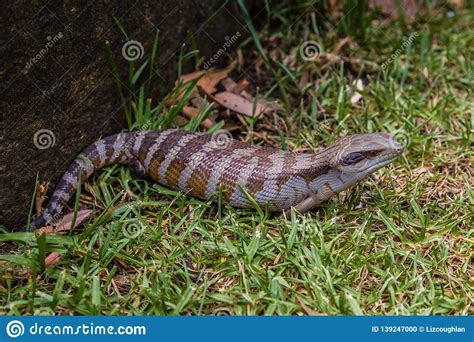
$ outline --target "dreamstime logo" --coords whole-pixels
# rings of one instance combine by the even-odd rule
[[[58,32],[54,37],[49,36],[47,37],[47,41],[45,45],[34,57],[29,60],[25,67],[26,71],[27,70],[31,69],[32,66],[41,60],[56,43],[62,38],[63,38],[63,34],[62,32]]]
[[[228,36],[225,37],[225,42],[220,49],[203,64],[203,68],[206,70],[210,68],[214,63],[226,53],[227,49],[234,45],[241,36],[241,33],[237,31],[235,34],[230,37]]]
[[[122,50],[122,56],[128,61],[134,61],[139,59],[143,57],[144,52],[144,48],[142,44],[138,41],[134,40],[129,40],[123,45]]]
[[[131,222],[127,222],[122,228],[123,235],[129,238],[134,239],[141,235],[143,232],[145,228],[143,224],[141,222],[137,221],[133,221]]]
[[[222,129],[220,129],[212,134],[211,137],[212,142],[213,142],[215,147],[220,148],[224,148],[230,146],[233,140],[233,138],[230,132],[226,130]]]
[[[395,59],[399,57],[402,52],[409,46],[411,46],[417,37],[418,35],[418,31],[417,33],[416,31],[411,33],[409,37],[405,39],[400,48],[399,48],[381,65],[382,69],[386,69],[388,65],[392,63]]]
[[[395,140],[405,147],[407,147],[410,143],[410,138],[409,136],[406,132],[402,131],[398,131],[400,132],[396,132],[394,135]]]
[[[319,58],[320,55],[322,51],[322,49],[319,43],[315,41],[310,40],[303,42],[304,43],[300,45],[299,51],[301,58],[306,61],[314,61]]]
[[[55,82],[51,87],[47,89],[42,91],[43,96],[48,96],[53,94],[58,86],[57,82],[56,84]]]
[[[6,332],[8,336],[12,338],[16,338],[23,335],[25,330],[23,323],[17,320],[13,320],[8,323],[6,327]]]
[[[41,129],[36,132],[35,133],[33,139],[34,145],[39,149],[47,149],[54,146],[56,141],[54,133],[51,130],[47,129]]]
[[[59,218],[63,216],[63,210],[60,210],[59,212],[53,215],[52,215],[49,213],[44,213],[44,217],[46,221],[44,224],[46,226],[48,226],[56,222]]]

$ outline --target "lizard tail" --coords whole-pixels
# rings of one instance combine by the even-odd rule
[[[29,226],[21,230],[31,231],[37,228],[52,224],[61,216],[64,209],[69,201],[76,191],[79,179],[83,181],[87,180],[94,172],[107,165],[119,163],[124,164],[130,164],[136,170],[140,172],[143,171],[137,163],[138,159],[134,155],[133,151],[137,133],[135,132],[127,132],[110,136],[96,142],[84,150],[71,164],[60,180],[53,193],[45,209]]]

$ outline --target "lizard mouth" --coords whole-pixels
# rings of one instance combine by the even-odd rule
[[[377,163],[368,167],[365,171],[366,172],[371,173],[391,163],[401,155],[403,151],[403,146],[399,149],[395,151],[391,151],[381,156]]]
[[[367,168],[367,172],[373,172],[380,168],[385,166],[389,164],[399,157],[403,152],[405,147],[395,139],[394,135],[390,140],[390,147],[379,156],[377,162]]]
[[[351,173],[359,173],[362,175],[368,175],[389,164],[399,157],[403,153],[404,147],[399,144],[396,148],[390,149],[378,155],[376,159],[366,159],[363,163],[362,161],[360,166],[352,168]]]

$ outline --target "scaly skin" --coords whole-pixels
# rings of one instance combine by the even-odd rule
[[[177,130],[147,131],[122,133],[107,137],[91,145],[76,158],[65,173],[56,188],[45,210],[31,225],[29,230],[51,224],[58,218],[76,190],[79,177],[84,181],[100,168],[112,164],[129,164],[138,176],[147,175],[156,182],[199,198],[206,199],[216,198],[215,194],[221,190],[223,202],[238,208],[247,208],[252,206],[243,189],[254,198],[259,205],[268,206],[271,211],[279,211],[294,207],[301,211],[306,211],[337,193],[346,189],[365,178],[378,169],[394,160],[404,148],[396,142],[391,135],[384,133],[362,134],[345,137],[337,141],[329,147],[316,154],[283,152],[272,148],[256,146],[228,138],[224,133],[211,135]]]

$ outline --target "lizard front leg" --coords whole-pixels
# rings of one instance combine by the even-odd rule
[[[316,205],[320,203],[320,201],[312,197],[308,197],[296,205],[291,208],[293,208],[299,212],[304,213],[315,207]],[[277,217],[282,218],[286,218],[289,214],[291,209],[286,209]]]
[[[295,206],[294,207],[298,212],[303,213],[315,207],[320,201],[312,197],[309,197],[299,203]]]

